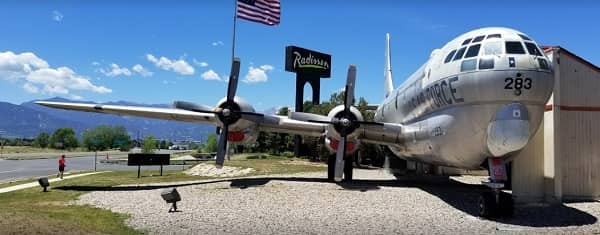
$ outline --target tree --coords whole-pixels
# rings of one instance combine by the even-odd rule
[[[76,138],[74,130],[71,128],[59,128],[54,132],[50,138],[49,142],[50,146],[59,149],[70,149],[78,147],[79,145],[77,138]]]
[[[203,153],[204,152],[208,152],[208,153],[212,152],[216,152],[217,150],[218,145],[217,140],[217,135],[214,133],[212,133],[207,136],[207,141],[203,148],[201,149]]]
[[[278,110],[277,115],[286,116],[289,114],[289,107],[285,106],[283,107],[282,107]]]
[[[117,148],[121,151],[129,151],[131,147],[131,139],[130,135],[126,131],[125,127],[121,126],[117,126],[112,128],[112,135],[113,137],[111,146],[113,147],[111,148]]]
[[[83,136],[83,145],[90,150],[95,151],[102,151],[107,149],[116,148],[120,149],[122,151],[129,151],[131,144],[131,140],[125,128],[121,126],[114,127],[106,125],[102,125],[90,130],[84,131]]]
[[[167,141],[163,140],[161,140],[159,144],[159,149],[166,149],[168,148]]]
[[[158,142],[153,136],[149,135],[143,140],[142,145],[142,153],[153,153],[154,151],[157,147]]]
[[[48,147],[50,135],[49,134],[45,132],[40,132],[34,140],[34,146],[42,148],[44,148]]]

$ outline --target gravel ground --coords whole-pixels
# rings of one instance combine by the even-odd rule
[[[325,173],[309,173],[305,174],[187,182],[178,184],[146,187],[117,187],[107,191],[98,191],[83,195],[78,202],[132,215],[127,222],[130,226],[154,234],[388,234],[392,233],[409,234],[471,234],[498,233],[502,234],[577,233],[591,234],[600,232],[597,216],[600,216],[600,203],[595,202],[554,205],[517,205],[514,218],[491,221],[478,218],[476,200],[480,192],[486,188],[476,183],[482,178],[472,177],[449,178],[435,176],[405,177],[398,179],[380,170],[365,170],[355,169],[355,182],[348,184],[327,183],[324,178]],[[180,212],[167,213],[169,206],[160,198],[160,192],[165,188],[177,186],[183,200],[178,205]]]

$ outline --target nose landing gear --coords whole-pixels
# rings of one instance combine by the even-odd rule
[[[489,182],[481,182],[486,186],[490,188],[491,190],[482,193],[479,198],[478,203],[479,216],[486,218],[505,217],[512,217],[514,213],[514,201],[511,194],[502,191],[501,189],[504,188],[504,182],[508,179],[504,162],[501,158],[488,158],[488,162],[490,175]]]

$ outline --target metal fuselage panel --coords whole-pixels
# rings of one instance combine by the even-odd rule
[[[388,96],[384,102],[378,109],[375,116],[376,121],[400,123],[405,126],[402,134],[404,142],[388,146],[394,153],[401,157],[438,165],[450,166],[468,169],[476,169],[488,157],[492,156],[489,150],[487,141],[489,124],[494,121],[498,111],[510,104],[518,104],[525,108],[528,113],[530,139],[537,130],[543,117],[544,107],[553,87],[553,76],[551,68],[543,69],[536,64],[538,56],[505,54],[494,56],[495,68],[491,69],[460,72],[461,61],[442,63],[446,54],[466,37],[472,37],[467,33],[447,44],[443,49],[435,51],[435,55],[403,84]],[[469,32],[471,35],[488,34],[490,29]],[[491,28],[491,30],[507,35],[513,31],[505,32],[503,28]],[[517,62],[517,66],[509,66],[509,58]],[[514,80],[519,80],[519,89],[515,89]]]

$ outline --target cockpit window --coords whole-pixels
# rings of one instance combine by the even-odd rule
[[[466,49],[466,47],[463,47],[459,49],[456,54],[453,60],[454,61],[462,58],[462,56],[463,56]]]
[[[527,40],[531,41],[532,40],[528,37],[522,34],[518,34],[523,40]]]
[[[471,38],[464,40],[462,44],[463,45],[467,45],[471,40]]]
[[[525,42],[525,45],[529,53],[529,54],[538,56],[542,56],[541,52],[540,52],[535,44],[529,42]]]
[[[508,41],[504,44],[506,45],[506,50],[507,54],[525,54],[525,52],[521,42],[513,41]]]
[[[501,38],[501,34],[491,34],[487,36],[487,39],[494,38]]]
[[[479,49],[480,51],[481,44],[477,44],[470,46],[466,53],[465,58],[468,58],[477,56],[479,53]]]
[[[480,35],[482,36],[478,36],[473,39],[472,42],[473,43],[482,41],[485,37],[485,35]]]
[[[447,56],[444,61],[444,63],[447,63],[451,61],[453,57],[456,52],[456,50],[454,50],[450,52]]]
[[[502,48],[502,44],[500,41],[496,41],[490,42],[491,41],[486,41],[486,42],[484,45],[484,55],[499,55],[503,54]]]

